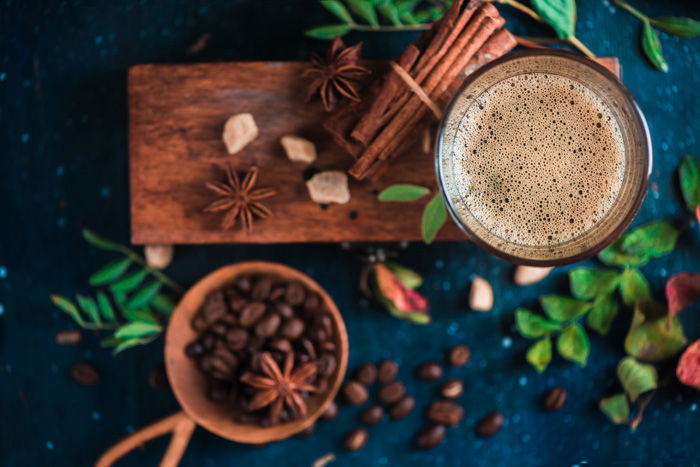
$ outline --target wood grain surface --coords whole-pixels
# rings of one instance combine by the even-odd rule
[[[316,142],[318,158],[312,167],[322,170],[347,170],[352,161],[323,131],[321,124],[326,116],[318,102],[304,103],[305,81],[300,75],[306,66],[305,62],[234,62],[226,63],[171,65],[149,64],[130,67],[128,76],[131,219],[132,242],[136,244],[258,243],[419,241],[422,210],[429,197],[414,203],[386,203],[377,201],[377,192],[393,183],[413,183],[436,189],[433,157],[421,150],[418,136],[414,147],[395,161],[379,182],[349,180],[351,200],[348,204],[322,206],[311,201],[305,183],[306,166],[288,161],[280,143],[280,137],[291,134],[304,137]],[[229,162],[242,171],[255,165],[260,168],[258,187],[274,186],[279,194],[265,202],[274,213],[272,218],[256,221],[252,235],[238,228],[226,232],[220,229],[220,213],[206,213],[202,210],[217,197],[204,187],[205,181],[225,181],[224,168]],[[260,131],[258,138],[237,154],[229,156],[222,141],[223,125],[229,116],[243,112],[252,112]],[[466,240],[465,235],[449,220],[436,240]]]

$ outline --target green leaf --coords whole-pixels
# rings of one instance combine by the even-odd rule
[[[441,194],[438,191],[428,203],[423,211],[422,222],[422,235],[425,243],[428,244],[432,243],[440,229],[443,227],[447,219],[447,211]]]
[[[635,402],[639,395],[657,388],[658,380],[657,372],[654,366],[647,364],[643,364],[631,357],[626,357],[618,364],[617,371],[618,378],[629,397],[630,401]]]
[[[429,189],[423,186],[408,184],[396,184],[384,189],[378,196],[379,201],[398,201],[402,202],[407,201],[414,201],[430,193]]]
[[[599,253],[598,258],[600,261],[607,265],[614,266],[621,266],[638,267],[642,266],[648,262],[648,259],[642,256],[628,254],[623,251],[622,248],[623,237]]]
[[[639,256],[649,259],[665,255],[671,252],[675,247],[680,231],[665,221],[654,221],[639,227],[623,236],[621,247],[624,252],[631,255]]]
[[[350,25],[346,24],[333,24],[331,25],[324,25],[313,28],[306,30],[304,34],[309,37],[319,39],[325,39],[330,40],[337,36],[342,36],[348,33],[352,29]]]
[[[118,292],[112,291],[112,297],[115,303],[119,309],[125,309],[126,304],[128,299],[127,294],[123,292]]]
[[[141,338],[137,338],[125,339],[120,342],[114,349],[112,353],[114,355],[116,355],[123,351],[128,349],[139,345],[143,345],[147,344],[151,342],[156,338],[158,334],[156,334],[149,337]]]
[[[116,260],[103,267],[91,276],[90,275],[89,281],[90,285],[97,286],[110,283],[122,276],[127,270],[131,263],[131,259],[127,257],[125,258]]]
[[[113,336],[109,336],[104,338],[100,340],[100,346],[103,348],[109,348],[117,346],[120,343],[118,339],[114,338]]]
[[[586,316],[586,323],[588,327],[596,331],[598,334],[603,335],[607,334],[614,319],[619,311],[619,306],[614,294],[611,294],[598,297],[594,302],[591,310]]]
[[[409,288],[414,289],[421,286],[423,282],[422,276],[413,270],[398,264],[394,262],[384,262],[385,266],[392,272],[396,275],[403,285]]]
[[[413,11],[418,4],[419,4],[421,0],[397,0],[393,3],[395,3],[396,7],[401,14]]]
[[[638,300],[647,299],[651,297],[650,287],[646,279],[639,270],[628,268],[621,274],[620,285],[620,291],[623,301],[626,306],[633,306]]]
[[[389,2],[385,2],[378,5],[377,8],[384,18],[385,18],[395,26],[401,26],[402,24],[399,11],[396,6]]]
[[[155,323],[139,321],[135,321],[121,326],[115,331],[114,336],[118,339],[139,338],[162,332],[162,328],[159,324]]]
[[[625,340],[625,352],[641,361],[658,362],[671,357],[683,350],[687,342],[681,323],[676,317],[672,319],[669,327],[668,312],[666,307],[651,300],[640,300],[636,304],[630,328]]]
[[[579,299],[587,300],[611,293],[617,286],[619,279],[619,275],[617,271],[580,267],[569,271],[570,286],[572,294]]]
[[[162,285],[159,281],[154,281],[144,286],[137,292],[134,295],[127,303],[126,308],[133,310],[142,308],[150,304],[157,295]]]
[[[590,351],[590,343],[587,335],[584,329],[581,325],[575,323],[568,326],[557,338],[557,352],[563,357],[578,364],[582,367],[585,367]]]
[[[105,238],[95,233],[88,229],[83,229],[82,234],[85,240],[93,246],[100,249],[114,251],[124,251],[124,247]]]
[[[576,20],[576,7],[575,0],[530,0],[535,10],[556,32],[559,38],[563,39],[574,36]]]
[[[664,58],[661,44],[657,33],[648,21],[643,21],[642,42],[642,48],[650,62],[659,70],[664,72],[668,72],[669,68],[667,63]]]
[[[97,291],[97,300],[101,314],[107,321],[112,322],[116,321],[116,316],[113,308],[108,298],[102,291]]]
[[[655,26],[664,31],[670,34],[685,38],[692,38],[700,36],[700,22],[691,18],[685,17],[662,16],[650,18],[650,22]]]
[[[66,313],[78,324],[82,326],[85,323],[79,312],[78,308],[74,305],[72,301],[62,296],[54,294],[50,296],[50,298],[54,305]]]
[[[153,313],[147,309],[135,309],[131,310],[126,308],[123,312],[123,315],[130,321],[140,321],[152,323],[159,324],[159,321]]]
[[[420,24],[420,22],[416,16],[411,12],[404,12],[400,13],[400,18],[403,23],[409,25],[416,25]]]
[[[148,269],[141,269],[141,270],[134,272],[110,286],[111,291],[116,294],[117,293],[127,293],[137,288],[143,281],[148,274]]]
[[[537,338],[548,335],[553,332],[561,330],[561,324],[547,319],[524,308],[518,308],[515,312],[515,321],[518,332],[524,337],[529,338]]]
[[[96,302],[91,297],[87,297],[79,295],[76,296],[77,300],[80,307],[85,314],[89,317],[91,321],[98,325],[102,324],[101,323],[101,319]]]
[[[695,214],[697,206],[700,206],[700,165],[697,158],[686,154],[679,167],[678,173],[679,177],[679,182],[683,198],[687,208],[690,213]]]
[[[340,0],[321,0],[320,4],[342,21],[346,23],[352,24],[354,22],[350,13]]]
[[[433,21],[433,15],[431,10],[429,9],[422,9],[416,11],[413,16],[415,17],[417,21],[421,24],[429,23]]]
[[[159,312],[167,315],[171,315],[175,306],[175,304],[171,297],[164,294],[158,294],[152,302],[151,305],[155,310]]]
[[[590,310],[592,306],[592,303],[577,300],[569,297],[557,295],[545,295],[540,297],[540,302],[546,314],[552,319],[559,322],[564,322],[574,320],[581,316]]]
[[[552,354],[552,346],[551,339],[547,336],[534,343],[528,350],[526,354],[526,360],[536,369],[539,374],[545,371],[551,360]]]
[[[359,17],[363,19],[372,26],[379,26],[378,19],[374,7],[370,1],[364,0],[347,0],[348,3],[352,11]]]
[[[600,410],[615,424],[629,423],[629,412],[630,414],[629,406],[626,395],[623,392],[607,398],[601,399],[599,403]]]

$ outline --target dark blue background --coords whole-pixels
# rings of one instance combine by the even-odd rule
[[[147,372],[162,361],[162,341],[114,357],[98,346],[99,337],[87,333],[79,346],[56,346],[55,333],[75,326],[49,303],[49,293],[88,293],[87,276],[112,257],[87,247],[78,231],[84,225],[126,244],[129,237],[127,167],[126,68],[134,63],[233,60],[296,60],[326,44],[302,37],[303,29],[333,20],[315,1],[188,1],[69,1],[3,0],[0,12],[0,195],[3,217],[0,256],[0,465],[88,465],[116,439],[179,408],[171,393],[148,388]],[[627,463],[690,465],[699,464],[700,393],[673,386],[654,399],[638,432],[610,424],[596,408],[597,400],[615,390],[614,367],[623,354],[622,341],[630,315],[619,316],[611,336],[593,339],[590,363],[584,370],[558,359],[544,375],[537,375],[524,361],[525,340],[512,333],[512,310],[521,304],[533,305],[538,294],[567,288],[564,268],[542,283],[521,290],[512,284],[513,267],[466,243],[425,246],[416,244],[401,252],[400,261],[426,274],[423,290],[433,304],[434,324],[423,327],[395,320],[361,298],[356,286],[361,263],[337,245],[178,247],[170,275],[187,285],[220,265],[245,259],[277,260],[307,271],[326,287],[344,312],[351,340],[350,367],[365,361],[393,357],[402,363],[401,375],[419,400],[419,409],[402,422],[386,422],[371,429],[371,439],[363,451],[349,455],[338,448],[343,433],[355,425],[356,409],[344,409],[336,421],[321,425],[312,439],[293,439],[261,449],[234,444],[197,429],[183,460],[185,465],[306,465],[327,452],[339,452],[336,465],[367,464],[557,465]],[[685,225],[689,220],[678,200],[675,170],[682,154],[700,154],[700,68],[700,41],[661,36],[671,71],[667,75],[653,70],[639,52],[640,22],[605,1],[579,0],[578,36],[598,55],[620,57],[624,79],[648,117],[655,154],[654,183],[637,222],[663,218]],[[448,441],[428,453],[414,450],[409,441],[423,421],[422,412],[435,387],[415,382],[410,373],[418,362],[441,357],[445,347],[464,342],[474,349],[469,367],[449,373],[466,379],[466,421],[458,428],[449,430]],[[665,277],[682,270],[698,270],[698,224],[690,223],[673,255],[656,260],[643,269],[661,299]],[[391,58],[413,39],[413,34],[350,35],[350,41],[364,39],[367,58]],[[485,276],[496,287],[496,308],[487,314],[468,312],[464,301],[473,274]],[[700,16],[697,0],[659,2],[640,0],[633,2],[647,13]],[[506,414],[506,426],[495,438],[479,441],[472,432],[476,420],[495,408]],[[570,397],[563,411],[547,415],[538,407],[541,394],[552,385],[566,386]],[[72,363],[84,360],[100,369],[102,381],[95,387],[77,386],[67,375]],[[128,456],[128,465],[156,465],[166,446],[163,438]],[[551,35],[550,31],[504,6],[512,31],[527,35]],[[212,34],[208,48],[195,56],[185,51],[204,32]],[[690,310],[683,317],[689,337],[700,338],[700,326]]]

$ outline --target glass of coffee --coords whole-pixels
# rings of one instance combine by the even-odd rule
[[[616,240],[635,217],[646,193],[652,162],[651,142],[645,119],[630,93],[611,72],[591,60],[564,51],[532,50],[508,55],[482,68],[469,77],[452,101],[441,122],[436,149],[436,168],[439,185],[453,219],[473,241],[488,251],[513,263],[543,266],[570,264],[592,256]]]

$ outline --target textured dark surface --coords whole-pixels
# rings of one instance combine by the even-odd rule
[[[55,332],[74,327],[66,316],[49,305],[49,293],[90,292],[86,276],[112,257],[85,246],[78,229],[84,225],[126,243],[128,235],[125,69],[133,63],[232,60],[300,59],[326,45],[300,35],[303,29],[331,19],[314,1],[199,1],[47,2],[5,0],[0,7],[0,140],[2,144],[0,197],[4,222],[0,252],[0,465],[89,465],[108,445],[135,429],[177,410],[177,403],[167,391],[155,391],[147,385],[148,371],[162,361],[161,341],[114,358],[98,346],[99,337],[86,334],[80,346],[56,346]],[[320,426],[313,438],[288,440],[262,449],[236,445],[197,429],[182,464],[188,465],[306,465],[327,452],[338,452],[337,465],[551,465],[614,464],[693,465],[700,462],[697,451],[700,393],[672,386],[654,399],[638,432],[610,425],[596,407],[598,399],[616,389],[613,369],[623,353],[621,342],[630,317],[620,315],[610,336],[592,339],[590,363],[584,370],[559,360],[542,376],[524,364],[523,354],[528,342],[512,333],[512,310],[519,305],[532,305],[540,293],[567,288],[563,269],[540,284],[519,290],[511,282],[513,268],[466,243],[426,246],[414,244],[400,254],[400,261],[425,273],[424,293],[432,300],[435,322],[424,328],[393,319],[360,298],[356,285],[361,263],[337,245],[179,247],[170,274],[186,285],[222,264],[251,258],[283,261],[313,275],[333,296],[346,316],[351,343],[350,364],[390,357],[402,362],[400,375],[418,400],[417,410],[407,419],[371,427],[369,444],[359,453],[342,453],[341,434],[355,426],[358,409],[343,408],[337,420]],[[654,184],[636,223],[663,217],[683,225],[689,221],[678,200],[674,171],[683,153],[700,153],[700,72],[700,41],[661,36],[671,71],[665,74],[652,70],[637,47],[640,22],[605,1],[579,0],[578,34],[597,54],[620,56],[624,79],[647,116],[655,147]],[[423,423],[422,413],[437,385],[415,382],[412,369],[423,360],[440,358],[445,347],[464,341],[474,349],[468,367],[447,373],[466,379],[465,419],[460,427],[448,430],[448,440],[430,453],[412,449],[411,437]],[[661,299],[664,279],[677,271],[700,269],[698,224],[690,223],[673,255],[653,261],[643,269]],[[495,310],[487,314],[468,313],[465,302],[469,280],[476,272],[493,282],[497,299]],[[349,40],[364,39],[368,58],[390,58],[412,39],[411,34],[353,36]],[[652,14],[700,15],[696,0],[660,2],[638,0],[635,4]],[[477,419],[497,408],[507,416],[503,430],[490,440],[478,440],[472,432]],[[93,363],[101,371],[102,381],[94,387],[79,387],[68,378],[69,366],[84,359]],[[570,394],[562,411],[545,414],[540,408],[540,397],[552,385],[564,386]],[[167,446],[163,438],[130,455],[122,465],[155,465]],[[551,32],[504,8],[511,28],[519,34],[547,35]],[[196,56],[184,51],[205,31],[213,35],[207,48]],[[700,337],[698,318],[689,310],[683,317],[690,338]]]

